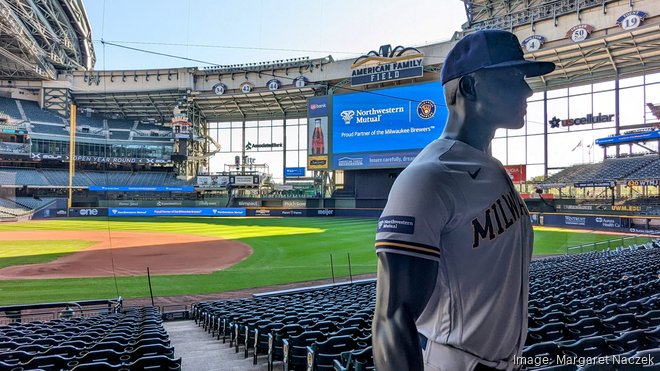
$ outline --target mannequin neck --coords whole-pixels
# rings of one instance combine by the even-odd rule
[[[458,110],[450,109],[449,114],[445,128],[440,138],[460,141],[489,154],[490,145],[495,133],[495,129],[483,118],[471,117],[465,111],[461,112]]]

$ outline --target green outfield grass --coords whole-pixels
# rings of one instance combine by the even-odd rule
[[[174,233],[182,233],[239,240],[253,247],[253,255],[244,261],[225,270],[203,275],[152,275],[154,296],[193,295],[287,283],[331,278],[330,254],[333,260],[335,277],[348,277],[348,253],[351,261],[351,271],[353,275],[375,272],[377,262],[373,246],[377,221],[371,219],[317,218],[172,218],[142,219],[132,218],[108,220],[100,219],[69,219],[10,224],[0,224],[0,231],[99,230]],[[120,296],[127,298],[148,297],[149,293],[146,276],[129,277],[85,278],[72,279],[0,281],[0,305],[105,298]],[[599,241],[615,239],[617,236],[554,230],[538,230],[535,234],[535,255],[561,254],[566,252],[566,246],[589,244]],[[50,250],[31,250],[22,254],[26,245],[34,242],[11,242],[12,249],[0,248],[0,267],[16,264],[21,259],[33,259],[24,263],[49,261],[55,258],[52,254],[64,254],[84,248],[90,242],[82,241],[54,241]]]
[[[0,268],[17,265],[44,263],[49,262],[68,254],[79,251],[92,245],[94,242],[90,241],[74,240],[63,241],[57,240],[50,240],[42,244],[35,241],[2,241],[0,251]]]

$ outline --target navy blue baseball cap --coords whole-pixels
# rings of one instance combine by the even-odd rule
[[[468,35],[458,41],[448,54],[442,67],[441,77],[443,85],[449,81],[482,69],[509,68],[515,68],[520,70],[528,77],[540,76],[552,72],[555,68],[555,64],[551,62],[541,62],[524,59],[523,52],[518,38],[512,33],[500,30],[482,30]]]

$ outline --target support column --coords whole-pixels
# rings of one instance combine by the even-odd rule
[[[285,113],[283,120],[283,168],[281,169],[283,177],[283,184],[286,184],[287,178],[286,179],[285,169],[287,166],[287,137],[286,133],[287,125],[287,120],[286,115]]]
[[[620,106],[619,77],[617,71],[617,75],[615,79],[615,135],[620,135]],[[616,148],[616,152],[615,154],[618,158],[620,154],[620,147],[617,143]]]
[[[544,127],[544,179],[548,179],[548,123],[547,100],[547,87],[545,87],[543,93],[544,100],[543,101],[543,115],[544,119],[543,123]]]

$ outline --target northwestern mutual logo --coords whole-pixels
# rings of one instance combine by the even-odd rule
[[[374,108],[351,110],[345,110],[340,112],[340,115],[345,124],[350,124],[355,116],[355,123],[359,124],[370,123],[380,123],[385,115],[401,113],[405,113],[405,107],[400,106],[398,107]],[[428,110],[433,110],[433,115],[435,112],[434,106],[433,108]]]
[[[423,77],[423,55],[417,48],[398,46],[393,49],[390,44],[381,46],[378,52],[372,51],[356,59],[351,67],[351,83],[353,86],[420,77]]]
[[[347,110],[340,112],[340,115],[345,124],[350,124],[355,114],[355,111],[351,110]]]

